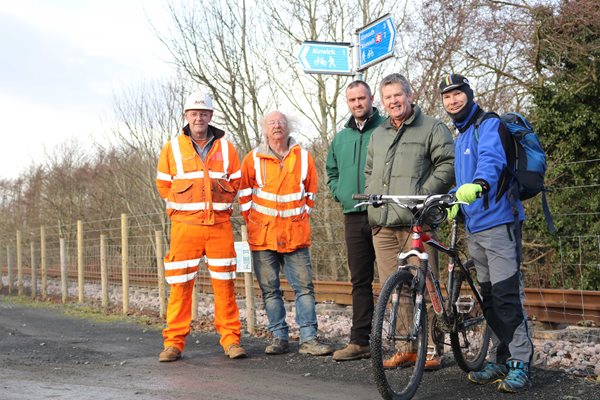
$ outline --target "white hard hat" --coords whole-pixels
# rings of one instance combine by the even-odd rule
[[[184,106],[184,112],[190,110],[207,110],[214,111],[212,99],[208,94],[204,92],[199,91],[191,94],[187,99]]]

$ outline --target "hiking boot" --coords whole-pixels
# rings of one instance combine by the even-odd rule
[[[231,359],[247,358],[247,353],[239,343],[236,343],[229,345],[225,351],[225,354]]]
[[[507,368],[502,364],[488,362],[485,366],[483,370],[479,371],[473,371],[468,373],[467,378],[470,382],[481,385],[498,382],[505,378],[507,373]]]
[[[177,348],[173,346],[168,346],[167,348],[162,351],[159,355],[159,362],[171,362],[179,360],[181,357],[181,351]]]
[[[383,361],[383,366],[385,369],[389,369],[407,367],[415,363],[416,362],[417,352],[398,352],[388,359]]]
[[[274,337],[271,342],[265,349],[265,353],[271,355],[276,355],[283,354],[289,352],[289,342],[279,337]]]
[[[438,370],[442,368],[442,357],[440,356],[433,356],[425,361],[424,368],[425,370],[429,371],[433,371]]]
[[[528,364],[521,361],[512,360],[508,362],[506,366],[508,367],[508,373],[504,379],[500,381],[497,387],[498,391],[508,393],[518,393],[527,390],[530,386],[530,381],[529,377]]]
[[[370,348],[368,345],[364,346],[352,343],[349,343],[347,346],[334,352],[332,359],[335,361],[343,361],[356,360],[364,358],[371,358]]]
[[[300,345],[299,352],[301,354],[305,354],[317,356],[323,356],[331,354],[333,352],[333,348],[331,345],[320,342],[319,339],[316,338],[305,342]]]

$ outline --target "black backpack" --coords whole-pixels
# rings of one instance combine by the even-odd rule
[[[507,158],[507,167],[500,181],[500,185],[497,195],[497,200],[511,188],[515,196],[520,200],[526,200],[542,193],[542,206],[545,218],[551,233],[555,233],[556,231],[547,202],[546,195],[547,190],[544,184],[546,169],[546,154],[537,135],[529,121],[519,113],[509,112],[500,116],[492,112],[481,113],[475,121],[475,140],[479,141],[478,127],[486,118],[499,118],[504,128],[499,130],[503,135],[502,142]],[[512,189],[508,184],[510,175],[515,178],[516,185]]]

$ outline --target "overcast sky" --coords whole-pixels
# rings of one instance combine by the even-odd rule
[[[73,138],[100,140],[102,136],[102,120],[111,115],[113,93],[142,81],[170,76],[169,66],[163,61],[166,57],[165,51],[152,31],[149,20],[161,30],[168,22],[164,0],[0,0],[0,129],[2,140],[0,148],[0,178],[14,178],[36,160],[41,161],[45,151],[52,151],[57,145]]]

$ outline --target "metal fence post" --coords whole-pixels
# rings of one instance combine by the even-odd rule
[[[244,282],[246,302],[246,328],[249,333],[255,333],[256,321],[256,313],[254,299],[254,294],[253,273],[252,271],[244,273]],[[247,225],[242,225],[241,229],[241,233],[242,241],[247,241],[248,236],[247,229]]]
[[[32,239],[30,243],[31,261],[31,296],[34,300],[35,299],[37,295],[37,275],[36,270],[35,253],[35,249],[34,242]]]
[[[123,213],[121,215],[121,245],[122,259],[122,291],[123,297],[122,302],[123,314],[127,314],[129,310],[129,284],[128,261],[128,223],[127,214]]]
[[[40,251],[41,285],[41,296],[44,301],[47,296],[47,268],[46,247],[46,243],[45,228],[42,224],[40,227]]]
[[[78,302],[83,304],[84,300],[84,259],[83,236],[83,223],[80,219],[77,222],[77,259],[78,281]]]
[[[22,254],[22,235],[20,230],[17,230],[16,235],[16,241],[17,263],[17,282],[18,294],[19,296],[23,295],[23,277]]]
[[[59,242],[60,244],[60,265],[61,281],[62,303],[65,304],[68,298],[67,265],[66,254],[66,243],[64,238],[60,238]]]
[[[8,293],[12,295],[14,283],[13,267],[12,263],[13,263],[12,257],[11,248],[10,244],[7,244],[7,264],[8,286]]]
[[[163,244],[162,235],[162,231],[155,231],[156,258],[158,279],[159,308],[159,316],[164,319],[166,315],[166,287],[164,265]]]
[[[102,305],[103,309],[107,310],[109,303],[109,295],[108,291],[109,285],[109,281],[107,261],[106,242],[106,235],[101,233],[100,238],[100,257],[101,279],[101,293]]]

